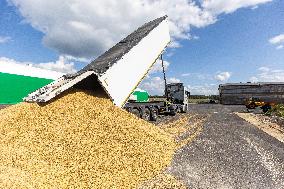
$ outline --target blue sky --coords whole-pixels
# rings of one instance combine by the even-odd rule
[[[261,81],[284,81],[284,41],[281,36],[284,32],[284,0],[278,0],[259,0],[259,3],[228,5],[220,0],[216,0],[217,4],[200,1],[195,4],[188,5],[188,13],[182,10],[176,10],[171,7],[165,7],[162,13],[176,11],[181,17],[168,16],[171,20],[179,26],[184,23],[185,27],[179,27],[179,32],[172,32],[172,38],[179,43],[179,47],[168,49],[165,58],[169,65],[167,71],[167,75],[170,81],[183,81],[193,94],[216,94],[219,83],[234,82]],[[30,0],[19,1],[15,0],[8,1],[0,0],[0,57],[21,63],[31,63],[35,65],[47,63],[46,69],[58,69],[64,67],[79,69],[89,61],[94,58],[148,19],[155,17],[157,13],[138,13],[146,15],[144,20],[137,16],[124,22],[126,26],[113,31],[112,25],[110,29],[103,25],[104,21],[114,19],[113,17],[95,16],[96,22],[91,21],[88,25],[97,28],[98,24],[106,34],[108,29],[116,34],[107,38],[96,38],[92,36],[86,39],[84,35],[78,37],[75,31],[68,30],[64,25],[70,14],[70,22],[82,28],[82,24],[87,22],[79,19],[83,16],[60,12],[60,8],[56,7],[53,13],[48,12],[48,6],[56,6],[55,2],[47,5],[35,4]],[[161,74],[158,68],[139,86],[153,93],[162,93]],[[191,21],[179,23],[179,19],[193,17],[196,11],[189,12],[194,8],[205,15],[210,12],[210,17],[204,17]],[[84,49],[94,49],[94,53],[84,53]],[[188,2],[183,0],[176,0],[179,4]],[[78,9],[85,5],[83,0]],[[278,36],[273,42],[268,41]],[[99,12],[95,7],[92,11]],[[160,0],[163,8],[164,2]],[[126,5],[131,1],[125,1]],[[41,11],[35,11],[35,7]],[[83,11],[87,15],[89,11]],[[115,9],[119,10],[116,4]],[[72,20],[72,15],[76,21]]]
[[[258,8],[253,10],[249,9],[241,9],[229,15],[221,15],[216,23],[201,29],[193,29],[192,33],[200,37],[196,40],[186,41],[182,42],[183,48],[177,49],[176,48],[174,56],[167,59],[171,62],[178,62],[172,66],[174,66],[173,75],[187,73],[213,74],[219,71],[227,71],[232,73],[232,77],[228,80],[231,82],[245,82],[258,73],[258,68],[266,66],[272,69],[284,69],[284,49],[277,50],[274,45],[271,44],[267,41],[274,36],[283,33],[284,29],[284,1],[275,1],[261,6]],[[192,81],[192,82],[197,84],[201,81]],[[211,82],[207,80],[206,82]]]

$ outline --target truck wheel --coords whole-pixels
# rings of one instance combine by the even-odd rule
[[[142,114],[141,118],[147,121],[150,121],[151,117],[151,113],[149,108],[145,108],[142,110]]]
[[[156,108],[152,108],[151,111],[151,116],[150,121],[157,121],[158,117],[158,109]]]
[[[133,108],[130,112],[135,115],[139,118],[141,118],[141,116],[140,112],[137,108]]]
[[[170,110],[169,115],[171,116],[175,116],[176,115],[176,111],[173,109],[174,110]]]
[[[256,107],[256,105],[254,104],[250,104],[246,107],[249,109],[255,109]]]

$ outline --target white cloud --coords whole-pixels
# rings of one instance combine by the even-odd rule
[[[11,40],[11,37],[4,36],[0,36],[0,44],[6,43]]]
[[[75,57],[95,57],[110,47],[138,27],[148,21],[166,14],[169,15],[170,25],[170,31],[174,41],[180,39],[186,39],[190,38],[189,33],[191,26],[202,27],[214,23],[215,19],[208,13],[204,11],[193,2],[186,0],[138,0],[134,1],[130,0],[108,0],[100,1],[78,0],[63,0],[59,1],[55,0],[51,0],[47,1],[43,0],[10,0],[13,4],[19,8],[20,12],[24,17],[26,22],[31,24],[37,30],[41,31],[45,34],[43,41],[45,45],[57,50],[60,54],[71,55]]]
[[[61,56],[58,58],[60,59],[55,62],[40,63],[26,62],[22,62],[18,61],[8,58],[4,57],[0,57],[0,63],[10,64],[17,65],[28,65],[32,67],[45,69],[48,70],[64,73],[72,73],[76,72],[75,68],[74,67],[74,63],[70,62],[69,63],[67,57]]]
[[[158,72],[162,73],[163,70],[162,65],[162,61],[159,59],[158,59],[149,72],[148,75],[153,74]],[[164,60],[164,65],[165,71],[167,70],[170,64],[170,62]]]
[[[191,75],[191,73],[184,73],[180,75],[183,77],[187,77]]]
[[[275,36],[269,39],[269,42],[273,45],[275,45],[277,50],[279,50],[283,48],[284,46],[284,34],[280,34],[280,35]]]
[[[214,80],[214,78],[211,74],[199,73],[185,73],[181,74],[181,77],[190,77],[191,79],[206,80]]]
[[[258,69],[259,71],[259,73],[255,76],[251,77],[250,80],[252,82],[284,82],[284,70],[278,69],[271,69],[267,67],[262,67]]]
[[[274,44],[279,44],[284,43],[284,34],[279,34],[281,35],[278,35],[270,39],[269,40],[270,43],[276,45]]]
[[[254,76],[250,78],[250,82],[255,83],[259,81],[260,80],[256,77]]]
[[[160,77],[151,77],[147,78],[143,81],[142,82],[139,86],[139,88],[140,88],[147,91],[152,95],[163,95],[164,93],[165,86],[164,79]],[[178,78],[172,77],[167,79],[167,83],[179,83],[181,82]]]
[[[164,94],[164,80],[160,77],[152,77],[150,78],[149,78],[143,81],[142,82],[139,86],[139,88],[140,88],[147,91],[151,95],[160,95]]]
[[[216,12],[231,12],[242,7],[255,6],[270,0],[221,0],[215,1],[204,0],[201,7],[192,0],[119,0],[103,0],[98,1],[82,0],[47,0],[9,0],[9,2],[15,5],[23,16],[25,21],[44,34],[43,43],[47,46],[55,50],[60,54],[76,57],[93,58],[109,48],[139,26],[148,21],[166,14],[169,16],[170,31],[172,38],[172,47],[180,47],[179,40],[195,38],[191,36],[190,31],[192,27],[204,27],[216,22]],[[230,4],[234,8],[227,8]]]
[[[275,48],[278,50],[279,50],[283,48],[284,46],[284,45],[280,45]]]
[[[222,82],[226,81],[231,77],[231,73],[229,72],[220,72],[222,73],[218,73],[217,76],[216,74],[214,78],[218,81],[222,81]]]
[[[76,71],[76,69],[74,67],[74,63],[72,62],[68,62],[68,58],[64,57],[65,56],[60,56],[58,60],[55,62],[49,62],[45,63],[33,64],[34,67],[37,67],[45,69],[59,72],[68,73],[75,73]]]
[[[256,6],[262,4],[273,1],[271,0],[201,0],[202,4],[202,8],[203,7],[210,12],[211,12],[215,14],[227,13],[231,13],[235,11],[240,8],[249,7],[253,8],[258,7]]]
[[[179,83],[182,81],[180,79],[173,77],[172,77],[168,79],[167,82],[168,83]]]
[[[263,72],[267,72],[271,69],[267,67],[261,67],[257,69],[260,71]]]
[[[188,85],[188,87],[187,87],[192,95],[217,95],[218,93],[218,86],[215,84],[205,84],[203,85],[193,85],[195,86]]]

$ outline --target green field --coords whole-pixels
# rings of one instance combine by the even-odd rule
[[[21,102],[23,97],[27,96],[30,93],[38,89],[39,88],[44,86],[52,82],[54,80],[48,79],[36,78],[32,77],[15,75],[11,74],[4,73],[0,73],[0,104],[15,104]]]

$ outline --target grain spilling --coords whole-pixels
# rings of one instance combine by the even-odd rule
[[[176,145],[172,138],[162,130],[147,122],[137,118],[133,115],[113,105],[109,99],[95,96],[83,91],[72,91],[44,107],[34,103],[23,103],[0,110],[0,188],[65,188],[69,187],[76,188],[134,188],[144,181],[151,178],[160,173],[161,170],[170,164]]]

